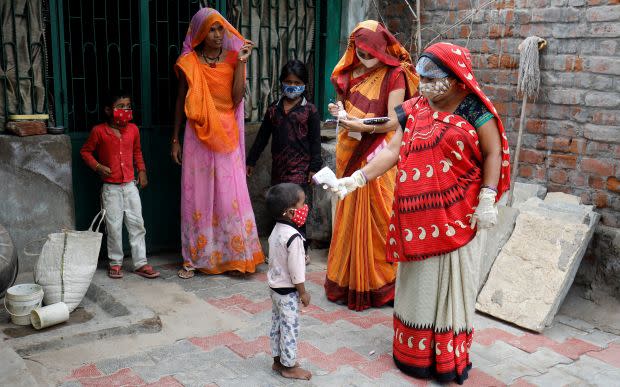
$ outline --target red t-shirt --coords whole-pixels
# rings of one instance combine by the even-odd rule
[[[117,136],[107,123],[102,123],[94,127],[91,132],[88,139],[80,151],[82,157],[86,163],[91,169],[96,170],[97,164],[105,165],[111,169],[111,175],[102,179],[106,183],[126,183],[134,180],[134,167],[141,171],[146,171],[140,144],[140,136],[138,127],[132,123],[128,123],[125,128],[120,129],[120,137]],[[98,159],[95,158],[94,153],[95,151]]]

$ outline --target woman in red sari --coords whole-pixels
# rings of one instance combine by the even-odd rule
[[[330,103],[330,112],[336,116],[341,115],[336,151],[336,176],[348,176],[357,169],[362,167],[390,141],[398,124],[395,113],[388,123],[373,125],[364,124],[360,119],[385,116],[416,91],[417,81],[409,54],[387,29],[376,21],[368,20],[358,24],[351,34],[347,50],[333,71],[331,80],[337,92],[341,109]],[[344,303],[351,309],[358,311],[382,305],[393,300],[396,267],[385,260],[387,222],[393,197],[395,168],[386,173],[385,178],[376,180],[338,203],[329,253],[325,287],[327,298],[331,301]]]
[[[494,106],[481,90],[473,75],[469,51],[465,48],[447,43],[439,43],[431,46],[423,53],[416,67],[420,80],[420,94],[395,109],[403,130],[398,131],[388,146],[370,163],[339,182],[340,194],[345,195],[373,180],[395,165],[398,170],[393,208],[389,221],[387,251],[389,261],[399,262],[395,294],[393,356],[396,364],[403,372],[416,377],[433,377],[442,382],[455,381],[461,385],[466,378],[471,365],[469,353],[473,337],[473,325],[483,230],[492,226],[498,217],[495,202],[509,186],[509,150],[502,123]]]

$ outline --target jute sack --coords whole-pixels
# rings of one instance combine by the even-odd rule
[[[71,313],[80,304],[88,289],[96,268],[102,239],[102,234],[99,229],[105,216],[105,212],[103,208],[94,218],[88,230],[82,231],[66,230],[62,232],[49,234],[34,269],[35,282],[43,287],[44,293],[43,304],[48,305],[64,301]],[[95,222],[99,217],[98,228],[94,229]]]

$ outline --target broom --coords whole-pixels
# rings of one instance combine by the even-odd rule
[[[525,124],[527,99],[530,98],[534,101],[538,95],[540,83],[539,54],[539,50],[543,49],[547,44],[546,40],[536,36],[527,37],[519,46],[520,56],[519,72],[517,89],[518,93],[522,95],[522,103],[517,143],[515,150],[509,195],[507,201],[508,205],[512,205],[513,194],[514,186],[518,172],[519,155],[521,146],[523,131]]]

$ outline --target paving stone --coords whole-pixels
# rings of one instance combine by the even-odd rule
[[[596,328],[591,324],[582,320],[578,319],[562,314],[557,314],[554,321],[568,325],[572,327],[583,331],[590,332]]]
[[[222,364],[227,359],[233,359],[235,355],[227,348],[221,347],[209,352],[200,352],[183,354],[172,358],[165,359],[153,365],[147,366],[137,366],[132,369],[146,382],[154,382],[165,376],[173,376],[182,383],[185,384],[184,380],[188,378],[192,380],[197,375],[201,377],[205,382],[226,378],[234,378],[238,374]]]
[[[573,360],[567,357],[561,355],[547,348],[540,348],[535,352],[530,354],[530,353],[523,352],[523,354],[514,356],[511,360],[518,361],[518,362],[535,370],[540,373],[544,373],[549,369],[559,364],[572,364]]]
[[[552,326],[545,328],[542,333],[546,337],[560,343],[565,341],[571,338],[576,338],[583,339],[587,333],[581,330],[575,328],[571,326],[556,322],[554,322]]]
[[[142,353],[126,357],[116,358],[107,359],[96,363],[96,367],[104,374],[108,375],[113,373],[121,369],[131,369],[137,366],[151,366],[155,364],[155,363],[148,353]]]
[[[109,375],[91,378],[84,378],[80,379],[81,385],[85,387],[117,386],[140,385],[144,385],[144,380],[131,369],[125,368],[117,371]]]
[[[187,340],[181,340],[171,345],[159,347],[155,349],[148,352],[148,355],[152,358],[154,362],[158,362],[181,355],[201,351],[198,347]]]
[[[485,373],[507,384],[511,384],[518,379],[527,376],[536,376],[541,374],[537,370],[510,358],[510,361],[506,361],[495,365],[485,370]]]
[[[495,364],[499,364],[503,362],[507,359],[518,356],[522,356],[525,352],[517,348],[502,341],[498,341],[488,346],[483,346],[478,344],[474,341],[471,348],[471,352],[475,353],[478,355]]]
[[[588,355],[584,355],[570,365],[559,365],[555,368],[585,380],[589,380],[589,377],[599,373],[616,373],[620,372],[617,366],[607,363],[591,356],[594,353],[589,353]]]
[[[63,383],[58,386],[60,387],[82,387],[82,385],[79,381],[75,380],[71,380],[73,381],[68,381]]]
[[[390,372],[384,373],[380,380],[375,381],[375,386],[403,387],[420,386],[432,386],[433,384],[427,380],[413,378],[406,375],[397,370]],[[434,384],[437,386],[446,386],[441,384]]]
[[[320,386],[325,386],[370,387],[375,387],[377,386],[376,382],[361,374],[360,371],[350,366],[344,366],[339,368],[337,372],[333,372],[326,375],[321,375],[313,376],[312,382]]]
[[[584,336],[580,337],[581,340],[591,343],[602,348],[607,348],[610,344],[615,343],[620,343],[620,338],[616,335],[595,329]]]
[[[552,368],[547,372],[543,374],[536,376],[530,376],[522,378],[526,381],[535,385],[542,386],[581,386],[589,384],[585,380],[581,379],[556,368]]]

